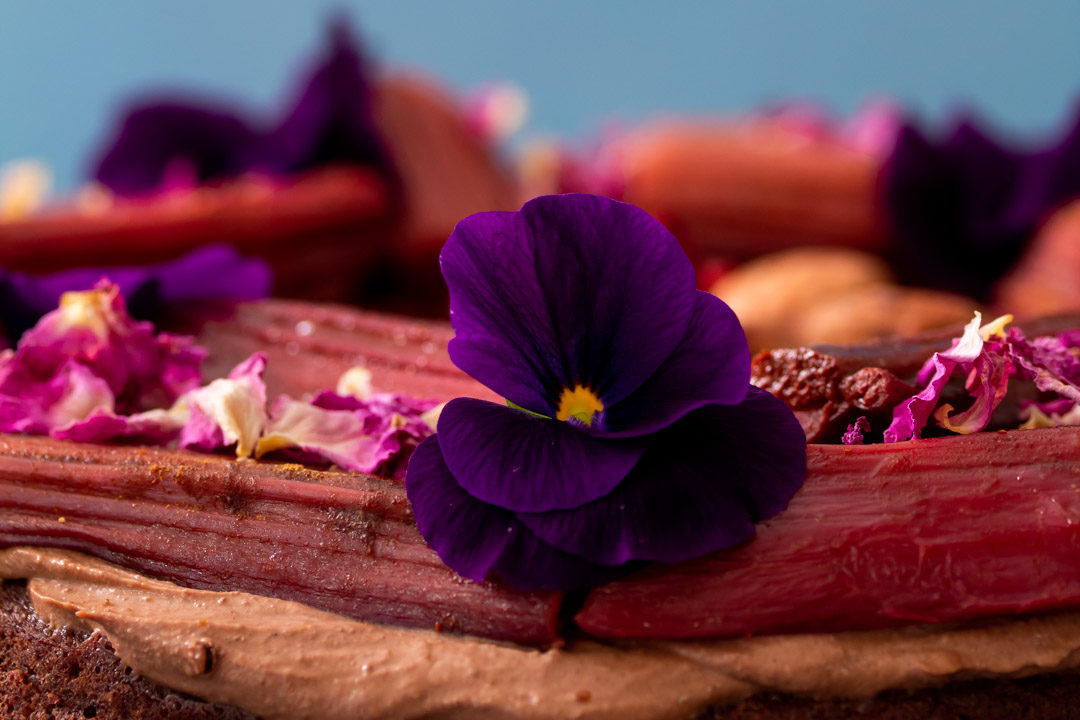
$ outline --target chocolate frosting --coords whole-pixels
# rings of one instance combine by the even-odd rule
[[[721,641],[605,644],[580,639],[556,650],[539,651],[425,631],[386,627],[355,621],[296,603],[242,593],[221,593],[181,588],[72,551],[19,547],[0,551],[0,578],[27,579],[35,610],[50,623],[105,635],[123,661],[154,681],[215,702],[235,704],[269,720],[291,718],[469,717],[556,718],[675,718],[691,716],[710,706],[733,702],[763,690],[796,693],[819,697],[868,697],[890,688],[920,688],[972,677],[1015,677],[1080,666],[1080,611],[961,626],[925,626],[883,631],[761,637]]]

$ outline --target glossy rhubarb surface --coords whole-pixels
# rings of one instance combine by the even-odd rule
[[[244,591],[292,600],[372,622],[458,632],[531,645],[548,645],[556,639],[560,596],[555,593],[522,593],[491,583],[473,584],[446,568],[418,534],[402,484],[356,473],[314,470],[303,466],[247,461],[146,447],[84,445],[38,437],[0,436],[0,546],[27,544],[80,550],[147,574],[197,588]]]
[[[225,312],[194,313],[182,320],[180,329],[195,333],[197,343],[211,352],[204,366],[204,376],[219,377],[254,352],[263,352],[269,357],[265,377],[270,398],[282,392],[296,396],[333,387],[343,372],[359,364],[371,370],[373,388],[383,392],[403,392],[418,398],[431,398],[443,401],[464,396],[502,402],[500,397],[453,366],[446,348],[454,333],[447,323],[412,320],[340,306],[281,300],[269,300],[237,305]]]
[[[807,631],[836,631],[924,622],[943,622],[1080,605],[1080,426],[1027,431],[992,432],[883,445],[851,446],[809,445],[809,475],[787,510],[758,526],[757,536],[744,546],[673,567],[654,566],[638,574],[591,591],[575,620],[586,632],[602,637],[685,638]]]

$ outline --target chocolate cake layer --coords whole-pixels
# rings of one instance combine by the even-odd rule
[[[97,633],[89,635],[74,630],[48,627],[35,613],[30,603],[24,583],[5,582],[0,585],[0,683],[0,716],[6,719],[43,720],[82,720],[89,717],[104,720],[253,720],[253,716],[239,708],[208,703],[164,687],[135,674],[116,657],[107,641]]]

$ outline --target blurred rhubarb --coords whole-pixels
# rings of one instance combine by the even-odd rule
[[[145,447],[83,445],[34,437],[0,436],[0,546],[26,544],[80,550],[147,574],[195,588],[244,591],[292,600],[372,622],[458,632],[529,645],[548,645],[556,640],[559,593],[521,593],[493,583],[473,584],[446,568],[418,534],[403,487],[399,483],[356,473],[317,470],[297,465],[245,461]]]
[[[657,566],[590,592],[576,620],[585,632],[607,638],[695,638],[806,631],[824,632],[973,619],[993,615],[1058,609],[1080,605],[1080,426],[1039,430],[992,432],[883,445],[850,446],[812,445],[808,447],[808,477],[786,511],[759,525],[756,537],[742,547],[676,566]]]
[[[447,344],[454,334],[447,323],[410,319],[338,306],[275,299],[222,308],[191,308],[175,320],[173,329],[195,334],[197,343],[211,352],[203,368],[205,377],[220,377],[254,352],[266,353],[268,360],[265,378],[270,398],[284,392],[296,397],[331,387],[344,372],[359,365],[371,371],[371,385],[380,392],[405,392],[413,396],[444,401],[463,396],[499,401],[498,395],[463,373],[449,359]]]

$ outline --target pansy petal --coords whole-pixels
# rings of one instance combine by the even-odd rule
[[[508,545],[492,565],[492,572],[510,586],[522,590],[576,590],[609,582],[643,565],[635,561],[616,566],[609,566],[591,562],[580,556],[561,551],[542,541],[515,517],[514,531],[510,533]]]
[[[750,354],[743,330],[733,311],[720,299],[708,293],[698,291],[694,305],[694,312],[684,338],[658,370],[637,390],[625,399],[605,410],[602,425],[595,434],[610,436],[625,436],[646,434],[666,427],[696,408],[711,404],[732,405],[739,403],[746,397],[750,374]]]
[[[544,542],[596,563],[615,566],[633,559],[678,562],[741,543],[753,537],[755,523],[781,511],[804,480],[806,468],[805,440],[793,415],[782,402],[760,388],[752,388],[744,401],[736,406],[709,406],[699,409],[661,433],[627,479],[607,497],[572,510],[542,513],[516,513],[521,521]]]
[[[459,398],[449,402],[441,413],[438,428],[439,443],[448,466],[460,485],[476,498],[513,511],[544,511],[578,506],[608,494],[637,463],[649,442],[640,439],[614,440],[595,438],[567,423],[540,417],[518,410],[471,398]]]
[[[590,195],[543,196],[526,203],[518,213],[480,213],[460,221],[442,251],[441,264],[451,295],[451,319],[457,335],[450,343],[450,356],[459,367],[517,405],[550,416],[563,389],[579,384],[589,387],[607,406],[622,400],[651,376],[683,338],[694,306],[695,286],[692,266],[673,236],[656,220],[634,206]]]
[[[421,442],[410,459],[405,484],[406,490],[420,533],[445,563],[460,574],[477,582],[483,582],[509,543],[516,524],[513,514],[499,508],[477,500],[460,488],[446,465],[436,435]]]
[[[445,463],[436,437],[428,437],[415,451],[409,462],[405,486],[421,534],[447,566],[477,583],[496,575],[513,587],[524,589],[574,589],[611,580],[629,568],[603,567],[555,549],[539,540],[518,521],[514,514],[476,499],[458,485]]]

